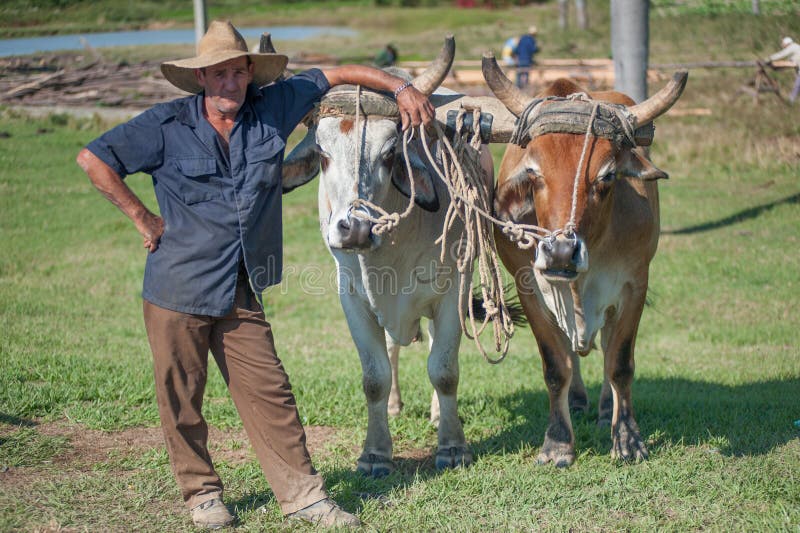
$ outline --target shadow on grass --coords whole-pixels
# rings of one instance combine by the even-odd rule
[[[666,445],[707,446],[726,456],[762,455],[798,437],[800,433],[793,426],[793,421],[800,418],[800,412],[796,399],[800,393],[800,378],[765,381],[732,386],[680,378],[664,379],[645,378],[634,381],[633,401],[640,427],[653,457]],[[470,443],[475,457],[515,453],[541,446],[548,421],[548,398],[544,391],[519,390],[500,398],[498,402],[511,418],[523,421],[510,425],[482,440]],[[374,499],[390,505],[383,496],[393,489],[409,487],[439,475],[430,454],[421,457],[395,459],[396,471],[382,479],[371,479],[347,468],[328,471],[325,476],[327,487],[335,487],[337,501],[349,512],[359,512],[368,500]],[[585,453],[609,455],[611,446],[610,428],[596,426],[597,407],[600,385],[588,387],[591,403],[589,414],[572,416],[577,456]],[[241,508],[252,509],[271,503],[274,499],[271,493],[253,493],[231,503]]]
[[[800,436],[792,422],[800,417],[800,407],[796,400],[800,393],[800,378],[787,378],[732,386],[680,378],[664,379],[643,379],[633,381],[633,402],[637,420],[644,438],[650,440],[651,453],[666,444],[707,445],[728,456],[762,455]],[[527,446],[541,447],[547,425],[549,402],[545,391],[521,390],[500,399],[501,405],[522,422],[472,444],[476,456],[518,451]],[[611,443],[610,428],[596,426],[598,401],[600,389],[598,385],[588,388],[591,404],[589,414],[572,416],[578,455],[590,449],[599,454],[610,453]]]
[[[439,471],[435,470],[432,456],[424,459],[395,459],[396,470],[388,476],[376,479],[365,476],[355,471],[355,463],[352,469],[336,469],[325,472],[325,484],[331,496],[342,508],[351,513],[359,513],[368,501],[375,500],[384,505],[392,505],[385,495],[396,487],[405,488],[439,475]],[[255,510],[261,507],[269,508],[276,500],[272,492],[255,492],[247,494],[236,500],[232,500],[225,502],[230,506],[242,510]]]
[[[661,234],[674,235],[682,235],[693,234],[712,230],[731,225],[737,223],[756,218],[765,212],[784,204],[793,204],[800,203],[800,192],[796,194],[765,204],[746,209],[724,218],[715,221],[711,221],[696,225],[674,230],[663,230]]]
[[[14,415],[10,415],[5,413],[0,412],[0,423],[10,425],[21,427],[34,427],[38,425],[38,423],[32,420],[18,417]]]

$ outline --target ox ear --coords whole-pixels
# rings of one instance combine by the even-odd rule
[[[312,127],[304,138],[290,153],[284,160],[282,170],[282,191],[284,194],[311,181],[319,173],[320,163],[320,157],[316,147],[316,129]]]
[[[509,221],[520,222],[525,218],[535,213],[534,194],[533,185],[525,169],[521,167],[517,172],[501,183],[498,183],[495,193],[494,204],[494,208],[495,216],[504,221]]]
[[[439,207],[439,200],[434,186],[431,172],[418,155],[416,150],[409,150],[408,155],[414,182],[415,194],[415,203],[424,209],[433,212],[438,211]],[[395,158],[392,171],[392,183],[404,196],[409,197],[411,193],[408,173],[405,160],[403,155],[400,151]]]
[[[621,175],[645,181],[651,181],[661,179],[668,179],[668,174],[655,166],[649,159],[644,149],[640,148],[630,149],[625,151],[619,168]]]

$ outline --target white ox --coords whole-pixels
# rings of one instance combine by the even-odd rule
[[[457,391],[459,380],[458,352],[462,333],[458,316],[459,294],[458,271],[451,253],[440,263],[440,247],[434,242],[441,235],[449,198],[446,188],[430,169],[418,139],[408,145],[415,190],[415,207],[393,232],[379,236],[372,233],[373,223],[357,215],[356,199],[368,200],[389,212],[403,212],[409,201],[410,184],[402,149],[402,138],[396,104],[392,97],[362,89],[358,122],[355,115],[356,88],[344,85],[331,90],[323,99],[307,136],[284,161],[284,191],[313,179],[320,170],[319,213],[322,236],[336,262],[341,305],[360,358],[368,410],[368,426],[363,451],[357,463],[358,471],[377,477],[392,472],[392,442],[388,422],[388,411],[399,412],[401,404],[397,379],[398,346],[409,345],[420,333],[420,317],[428,317],[431,340],[427,374],[435,390],[432,405],[432,421],[438,417],[438,447],[435,462],[437,468],[467,466],[472,459],[457,412]],[[448,73],[454,54],[454,41],[450,36],[435,62],[412,83],[422,92],[431,96]],[[482,150],[483,164],[491,172],[489,150]]]

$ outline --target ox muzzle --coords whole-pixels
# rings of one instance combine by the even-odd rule
[[[587,248],[583,239],[574,233],[569,236],[562,234],[541,240],[538,244],[534,267],[547,279],[551,281],[572,281],[581,273],[587,271],[589,265]]]
[[[356,207],[350,206],[344,214],[333,219],[329,228],[328,243],[331,248],[354,252],[363,251],[375,248],[378,244],[378,237],[374,235],[372,231],[374,224],[368,217],[373,216],[366,207]]]

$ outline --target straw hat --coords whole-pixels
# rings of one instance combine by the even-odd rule
[[[287,56],[273,53],[249,53],[245,40],[229,21],[213,21],[207,31],[198,44],[196,57],[162,63],[161,70],[165,78],[176,87],[191,93],[198,93],[203,90],[196,78],[194,70],[207,67],[240,57],[249,56],[254,68],[254,77],[253,82],[259,86],[272,82],[282,73],[288,61]]]
[[[538,30],[537,26],[533,25],[530,25],[528,28],[528,34],[532,35],[536,35],[538,34]]]

